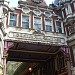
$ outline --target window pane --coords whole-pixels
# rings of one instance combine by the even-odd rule
[[[45,25],[50,25],[51,24],[51,20],[47,19],[45,19]]]
[[[29,16],[22,16],[22,22],[29,22]]]
[[[29,28],[29,23],[23,22],[22,23],[22,28]]]
[[[41,30],[41,26],[38,24],[36,24],[34,25],[36,30]]]
[[[52,26],[50,26],[46,25],[46,30],[48,31],[52,31]]]
[[[29,28],[29,16],[22,16],[22,28]]]
[[[17,14],[10,14],[10,19],[16,20],[17,18]]]
[[[16,26],[16,21],[10,20],[10,26]]]

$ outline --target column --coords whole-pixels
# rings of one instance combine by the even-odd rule
[[[70,58],[68,56],[67,61],[67,65],[68,75],[72,75],[71,70]]]

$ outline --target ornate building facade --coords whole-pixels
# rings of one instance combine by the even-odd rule
[[[61,11],[61,15],[63,20],[65,29],[66,31],[67,39],[67,43],[70,50],[71,58],[72,66],[71,64],[72,68],[71,67],[72,71],[72,75],[74,75],[75,73],[75,0],[59,0],[58,2],[55,0],[56,2],[54,3],[57,3],[58,7],[57,6],[58,11]],[[59,8],[61,9],[58,9]]]
[[[18,0],[18,7],[16,8],[11,8],[13,9],[8,8],[6,11],[6,7],[4,10],[4,0],[3,3],[2,13],[4,16],[3,21],[1,20],[1,25],[2,25],[4,29],[1,28],[2,33],[1,31],[0,35],[1,33],[1,49],[2,58],[1,56],[2,61],[0,61],[4,66],[2,70],[3,70],[3,75],[6,75],[6,64],[7,63],[9,67],[9,61],[13,61],[17,62],[14,66],[16,70],[16,71],[11,70],[11,72],[7,72],[7,75],[43,75],[70,75],[72,74],[71,67],[71,62],[70,57],[72,57],[74,58],[71,53],[74,53],[69,50],[74,48],[74,47],[72,48],[72,45],[68,44],[66,44],[70,41],[66,40],[70,38],[68,35],[70,35],[72,30],[72,27],[68,27],[69,23],[73,23],[73,22],[70,18],[70,14],[68,20],[67,18],[66,11],[70,10],[71,12],[71,7],[63,7],[67,4],[69,5],[69,3],[67,3],[62,7],[62,14],[59,12],[60,8],[56,7],[57,6],[51,7],[47,6],[46,2],[42,0],[28,0],[24,1],[20,0],[19,2]],[[61,3],[59,0],[59,5],[61,5]],[[8,70],[10,69],[7,67],[7,71]],[[70,30],[66,29],[69,28]],[[74,60],[75,59],[71,60],[74,61]],[[12,62],[10,63],[11,65],[12,63]],[[69,21],[71,20],[72,22]],[[20,62],[22,63],[17,63]],[[65,8],[65,12],[64,10]],[[63,16],[61,15],[63,14]],[[63,17],[63,19],[61,18]],[[68,37],[67,39],[67,35]],[[72,51],[74,50],[70,50]],[[2,4],[1,5],[2,7]],[[73,4],[72,5],[73,7]],[[74,21],[74,18],[73,19]],[[3,25],[2,23],[3,22]],[[69,45],[71,46],[68,46]]]

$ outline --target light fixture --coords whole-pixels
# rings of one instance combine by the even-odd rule
[[[32,67],[30,67],[28,68],[29,72],[32,72]]]

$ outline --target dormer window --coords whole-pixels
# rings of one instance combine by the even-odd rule
[[[45,14],[46,17],[50,17],[51,16],[50,12],[46,11]]]
[[[30,12],[29,8],[24,8],[22,9],[23,13],[29,13]]]
[[[33,11],[35,15],[40,15],[41,14],[40,10],[36,9]]]

